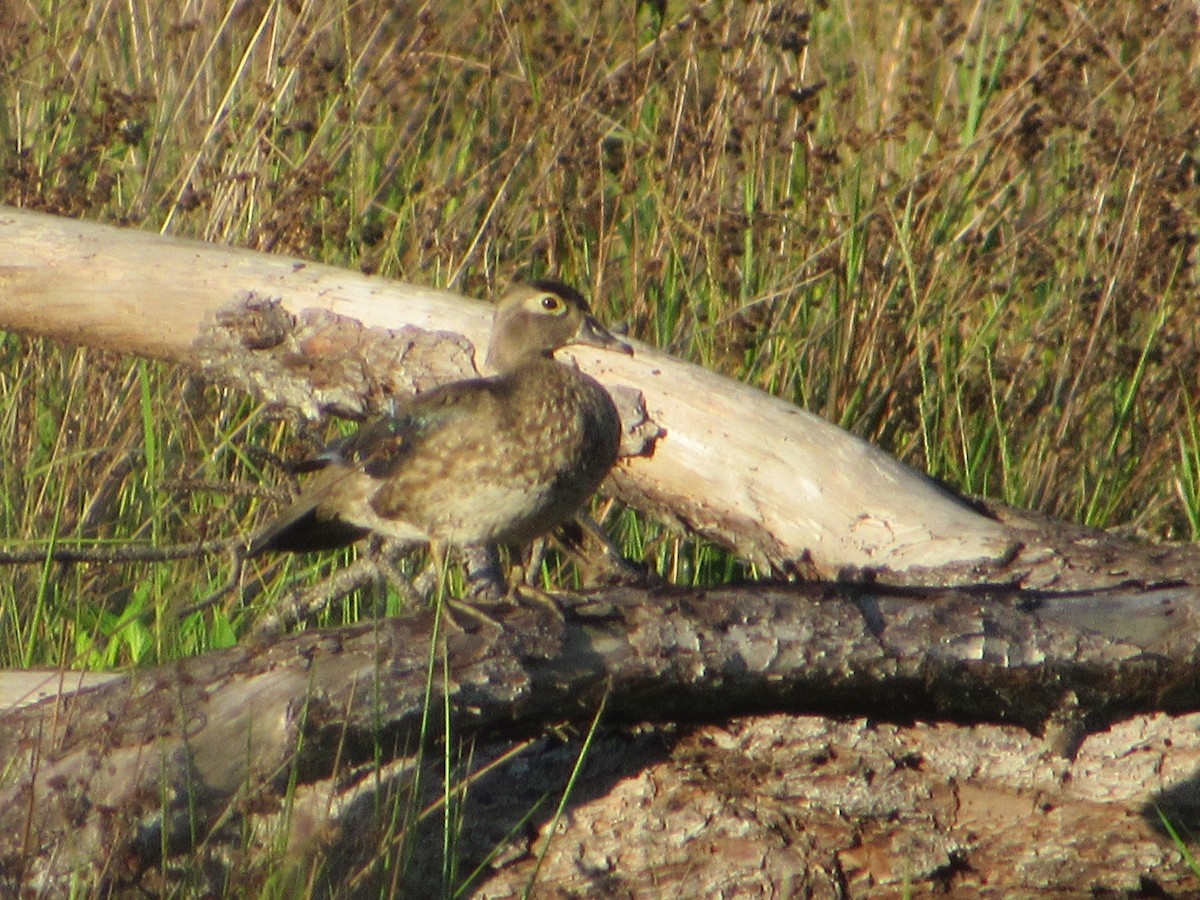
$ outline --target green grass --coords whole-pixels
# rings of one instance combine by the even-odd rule
[[[387,4],[198,4],[185,20],[150,3],[33,2],[12,9],[0,46],[0,198],[21,206],[290,254],[484,296],[516,277],[552,272],[584,287],[605,320],[627,320],[635,336],[801,404],[966,490],[1102,527],[1122,526],[1154,540],[1195,540],[1200,531],[1200,450],[1194,389],[1200,354],[1195,320],[1200,94],[1194,24],[1184,3],[1152,15],[1131,0],[1048,8],[1018,2],[887,6],[846,1],[812,7],[811,18],[774,3],[641,4],[611,3],[463,4],[411,18]],[[179,611],[218,588],[230,571],[223,558],[61,565],[48,560],[53,545],[159,545],[250,533],[288,482],[262,455],[303,456],[315,437],[237,396],[170,367],[8,335],[0,337],[0,541],[46,552],[39,563],[12,567],[0,581],[0,665],[139,666],[235,642],[288,587],[328,573],[331,560],[298,559],[250,570],[265,586],[254,598],[181,618]],[[722,551],[620,509],[607,522],[628,553],[675,581],[712,584],[754,573]],[[323,615],[325,625],[402,609],[398,595],[364,593]],[[541,574],[546,583],[574,585],[573,570],[552,554]]]

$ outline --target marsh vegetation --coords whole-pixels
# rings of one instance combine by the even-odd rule
[[[606,322],[626,321],[633,336],[805,406],[968,493],[1161,542],[1200,538],[1200,330],[1196,325],[1200,165],[1200,12],[1192,2],[986,3],[559,3],[434,5],[272,2],[114,5],[68,0],[6,6],[0,46],[0,200],[8,204],[302,257],[484,297],[519,277],[552,275],[582,287]],[[250,399],[166,365],[9,334],[0,336],[0,529],[6,546],[46,548],[45,561],[11,568],[0,582],[0,664],[104,667],[159,662],[233,643],[288,586],[321,577],[338,559],[298,559],[270,569],[255,596],[182,618],[177,611],[214,591],[229,575],[224,557],[66,565],[50,562],[50,547],[162,545],[251,532],[290,486],[271,458],[302,457],[331,432],[279,419]],[[604,521],[629,554],[678,582],[717,583],[747,571],[725,552],[603,503]],[[399,610],[400,598],[387,591],[356,595],[324,615],[326,625]],[[569,565],[550,556],[546,582],[571,584]]]

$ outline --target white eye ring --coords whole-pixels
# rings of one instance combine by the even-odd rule
[[[564,311],[566,306],[563,300],[555,295],[551,294],[543,294],[538,299],[538,303],[541,309],[547,312],[556,313],[560,313]]]

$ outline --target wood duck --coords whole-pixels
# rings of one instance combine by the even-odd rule
[[[621,432],[619,416],[610,396],[595,380],[552,356],[556,349],[575,342],[632,354],[631,348],[604,329],[591,314],[585,299],[570,286],[551,281],[535,281],[513,287],[496,305],[486,364],[496,375],[451,383],[413,397],[391,413],[330,446],[320,459],[322,470],[289,508],[249,542],[246,557],[269,551],[303,552],[344,546],[373,532],[402,541],[466,546],[526,543],[570,519],[596,490],[617,459]]]

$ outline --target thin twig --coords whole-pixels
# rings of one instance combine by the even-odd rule
[[[0,549],[0,565],[39,564],[48,560],[65,563],[92,563],[158,562],[227,553],[243,544],[243,538],[223,538],[188,543],[183,543],[158,546],[124,544],[119,545],[65,546],[59,543],[19,548]]]

